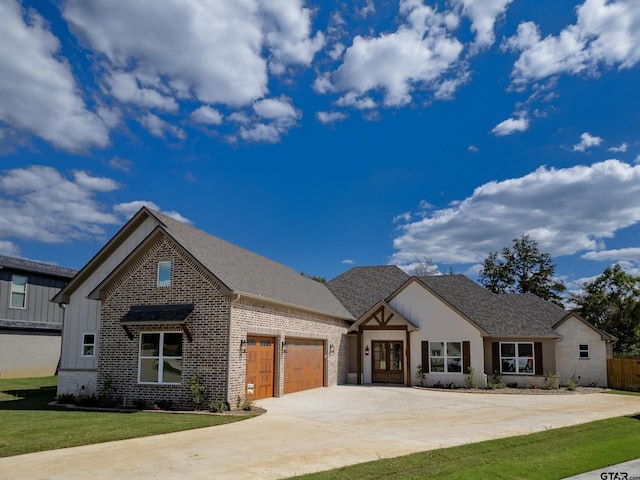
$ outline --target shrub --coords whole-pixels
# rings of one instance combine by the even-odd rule
[[[196,374],[190,378],[190,391],[191,401],[193,405],[196,410],[200,410],[204,403],[204,385],[202,384],[200,375]]]
[[[242,403],[242,410],[249,411],[251,411],[254,405],[253,401],[245,399]]]
[[[143,410],[146,408],[147,404],[147,402],[143,399],[134,399],[132,402],[133,407],[138,410]]]
[[[229,406],[228,406],[227,402],[220,400],[216,401],[212,401],[209,405],[209,408],[211,411],[216,413],[225,412],[229,410]]]
[[[465,376],[465,380],[466,388],[471,389],[475,388],[475,369],[471,366],[469,366],[467,370],[467,374]]]
[[[577,388],[577,380],[574,373],[574,375],[568,379],[566,383],[566,387],[568,391],[575,391]]]
[[[486,388],[492,390],[502,389],[506,388],[506,386],[502,379],[501,375],[498,371],[494,371],[492,375],[490,380],[488,382]]]
[[[60,394],[56,399],[59,404],[74,404],[76,403],[76,399],[75,395],[68,393],[64,394]]]
[[[418,364],[416,368],[416,372],[415,376],[416,378],[419,382],[420,386],[424,386],[425,375],[426,373],[423,368],[422,364]]]
[[[161,400],[157,400],[154,405],[154,408],[160,410],[171,410],[172,408],[172,400],[162,399]]]
[[[559,387],[559,376],[557,373],[547,372],[544,375],[544,377],[543,388],[547,390],[556,389],[560,388]]]

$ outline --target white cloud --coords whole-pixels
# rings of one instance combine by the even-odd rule
[[[516,133],[523,132],[527,130],[529,125],[529,122],[527,118],[523,116],[516,118],[510,118],[500,123],[494,127],[491,131],[494,135],[499,136],[505,136],[510,135]]]
[[[144,108],[153,108],[172,112],[178,110],[178,105],[174,98],[162,95],[156,89],[141,87],[139,81],[135,73],[115,71],[111,73],[106,79],[107,84],[109,85],[111,94],[123,103],[132,103]]]
[[[452,4],[461,6],[463,15],[467,16],[472,21],[471,30],[476,34],[476,38],[475,42],[478,47],[489,47],[495,42],[494,27],[496,20],[504,16],[507,8],[513,0],[452,0]]]
[[[391,263],[406,264],[425,256],[442,263],[480,263],[490,252],[499,250],[521,234],[528,234],[539,243],[541,249],[553,255],[570,255],[582,250],[601,248],[604,239],[612,237],[619,230],[640,222],[640,166],[634,166],[615,160],[609,160],[591,165],[559,169],[542,167],[523,177],[487,183],[475,189],[471,196],[446,208],[433,211],[420,220],[403,225],[394,243],[395,252]]]
[[[347,115],[341,112],[330,112],[318,111],[317,114],[317,119],[323,124],[329,124],[345,120],[347,117]]]
[[[109,160],[108,164],[110,168],[123,171],[128,174],[134,163],[129,160],[118,157],[114,157]]]
[[[365,110],[372,109],[376,107],[375,101],[371,98],[367,96],[360,96],[354,92],[350,92],[339,98],[335,103],[336,105],[344,107],[347,106],[351,106],[357,109],[361,110]]]
[[[620,146],[616,147],[610,147],[608,150],[612,152],[618,153],[622,153],[626,152],[628,148],[628,144],[625,142],[623,142]]]
[[[581,139],[579,143],[574,145],[573,148],[574,151],[584,152],[587,149],[595,146],[599,146],[602,142],[602,138],[595,136],[593,136],[587,132],[581,134]]]
[[[542,38],[539,27],[531,22],[524,22],[519,25],[516,35],[503,41],[503,48],[521,53],[514,66],[512,77],[515,85],[521,85],[551,76],[563,74],[575,75],[580,74],[598,74],[600,67],[609,68],[616,66],[623,69],[632,67],[640,61],[640,11],[636,0],[586,0],[577,9],[577,23],[564,28],[557,37],[552,35]]]
[[[411,212],[405,212],[403,213],[398,215],[393,218],[392,223],[396,223],[400,221],[409,222],[411,219]]]
[[[395,32],[368,37],[357,35],[344,54],[342,64],[334,71],[329,74],[320,74],[321,82],[317,82],[315,90],[348,92],[358,98],[372,91],[384,91],[384,105],[391,107],[403,106],[411,101],[411,94],[414,89],[426,89],[437,90],[445,75],[454,69],[464,46],[451,34],[451,30],[457,27],[457,17],[452,13],[447,14],[441,13],[417,0],[400,0],[400,16],[401,24]]]
[[[281,132],[276,126],[268,124],[262,124],[258,123],[248,127],[242,127],[240,131],[240,135],[244,140],[254,142],[275,143],[280,140]]]
[[[294,120],[300,117],[301,113],[295,109],[291,102],[291,99],[285,96],[278,98],[272,98],[256,101],[253,105],[254,110],[261,118],[272,120],[280,120],[287,121],[292,119]]]
[[[344,261],[343,259],[341,263],[351,265],[355,263],[353,260],[349,259],[345,259]]]
[[[469,145],[468,147],[468,151],[473,152],[478,152],[479,150],[479,148],[477,146],[473,145]]]
[[[151,201],[146,201],[140,200],[130,202],[122,203],[114,205],[113,210],[127,219],[132,217],[144,206],[150,209],[157,211],[186,224],[192,224],[191,220],[183,216],[179,213],[175,211],[164,211],[155,203]]]
[[[613,261],[617,262],[621,260],[630,260],[640,263],[640,248],[636,247],[631,247],[629,248],[617,249],[594,251],[588,252],[582,255],[581,258],[589,260],[600,261]]]
[[[197,123],[201,123],[213,125],[220,125],[223,119],[223,115],[217,110],[207,105],[202,105],[190,114],[191,119]]]
[[[146,128],[152,135],[163,139],[167,133],[181,140],[186,139],[186,132],[178,127],[172,125],[153,114],[149,112],[139,119],[140,124]]]
[[[109,142],[108,130],[101,118],[87,109],[68,63],[58,58],[61,43],[49,30],[41,16],[33,10],[29,10],[26,15],[18,1],[5,0],[0,3],[0,70],[2,74],[0,85],[0,120],[16,130],[38,136],[58,148],[72,152],[80,152],[93,147],[105,147]]]
[[[4,171],[0,177],[0,239],[10,239],[29,240],[47,243],[60,243],[68,240],[101,237],[104,233],[104,226],[120,224],[120,219],[95,199],[96,194],[112,191],[119,188],[118,183],[111,179],[100,177],[95,177],[84,171],[75,171],[72,180],[62,174],[54,168],[34,165],[29,167]],[[5,249],[11,249],[12,240],[2,240]]]

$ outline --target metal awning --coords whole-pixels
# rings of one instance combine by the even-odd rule
[[[121,325],[135,325],[160,324],[183,324],[194,309],[194,304],[175,304],[173,305],[157,305],[131,306],[129,310],[121,320]]]

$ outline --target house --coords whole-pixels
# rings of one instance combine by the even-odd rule
[[[420,383],[414,375],[419,364],[425,374],[425,385],[463,385],[470,366],[475,371],[475,385],[484,385],[494,372],[499,372],[504,383],[521,385],[543,385],[545,373],[559,373],[561,383],[573,378],[580,385],[607,385],[606,358],[611,356],[611,345],[617,339],[593,326],[576,314],[530,294],[495,295],[463,275],[410,277],[393,266],[357,267],[331,280],[327,286],[354,316],[357,321],[350,327],[348,377],[354,383],[397,383],[410,385]],[[362,302],[367,291],[377,293]]]
[[[323,284],[302,276],[291,269],[152,210],[143,207],[88,263],[53,300],[66,306],[67,315],[63,335],[63,354],[59,373],[58,394],[97,394],[108,388],[128,404],[144,402],[150,405],[162,401],[186,408],[190,402],[190,382],[199,377],[207,401],[223,401],[233,405],[246,398],[257,399],[346,382],[346,333],[354,318]],[[92,339],[91,350],[86,349]]]
[[[65,310],[49,301],[76,274],[75,270],[38,262],[0,255],[0,378],[47,376],[54,374],[60,357],[61,330]]]
[[[415,385],[417,365],[422,365],[428,385],[463,383],[470,366],[475,370],[476,384],[484,384],[494,371],[500,371],[505,382],[521,384],[542,383],[544,372],[559,372],[564,380],[574,375],[582,383],[606,384],[606,360],[613,338],[595,328],[576,315],[531,295],[494,295],[463,275],[411,277],[395,266],[355,267],[325,284],[311,280],[282,265],[145,207],[133,216],[53,299],[66,308],[57,394],[99,394],[107,391],[120,397],[127,404],[170,402],[177,407],[189,407],[191,382],[198,380],[208,401],[222,401],[231,404],[344,383],[370,384],[377,383]]]

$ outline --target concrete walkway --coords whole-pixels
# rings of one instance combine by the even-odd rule
[[[0,459],[0,477],[5,480],[20,479],[166,479],[275,479],[372,460],[467,443],[539,431],[640,412],[640,397],[602,394],[539,395],[444,392],[409,388],[340,386],[314,390],[256,402],[269,411],[266,415],[233,424],[143,438],[24,455]]]

